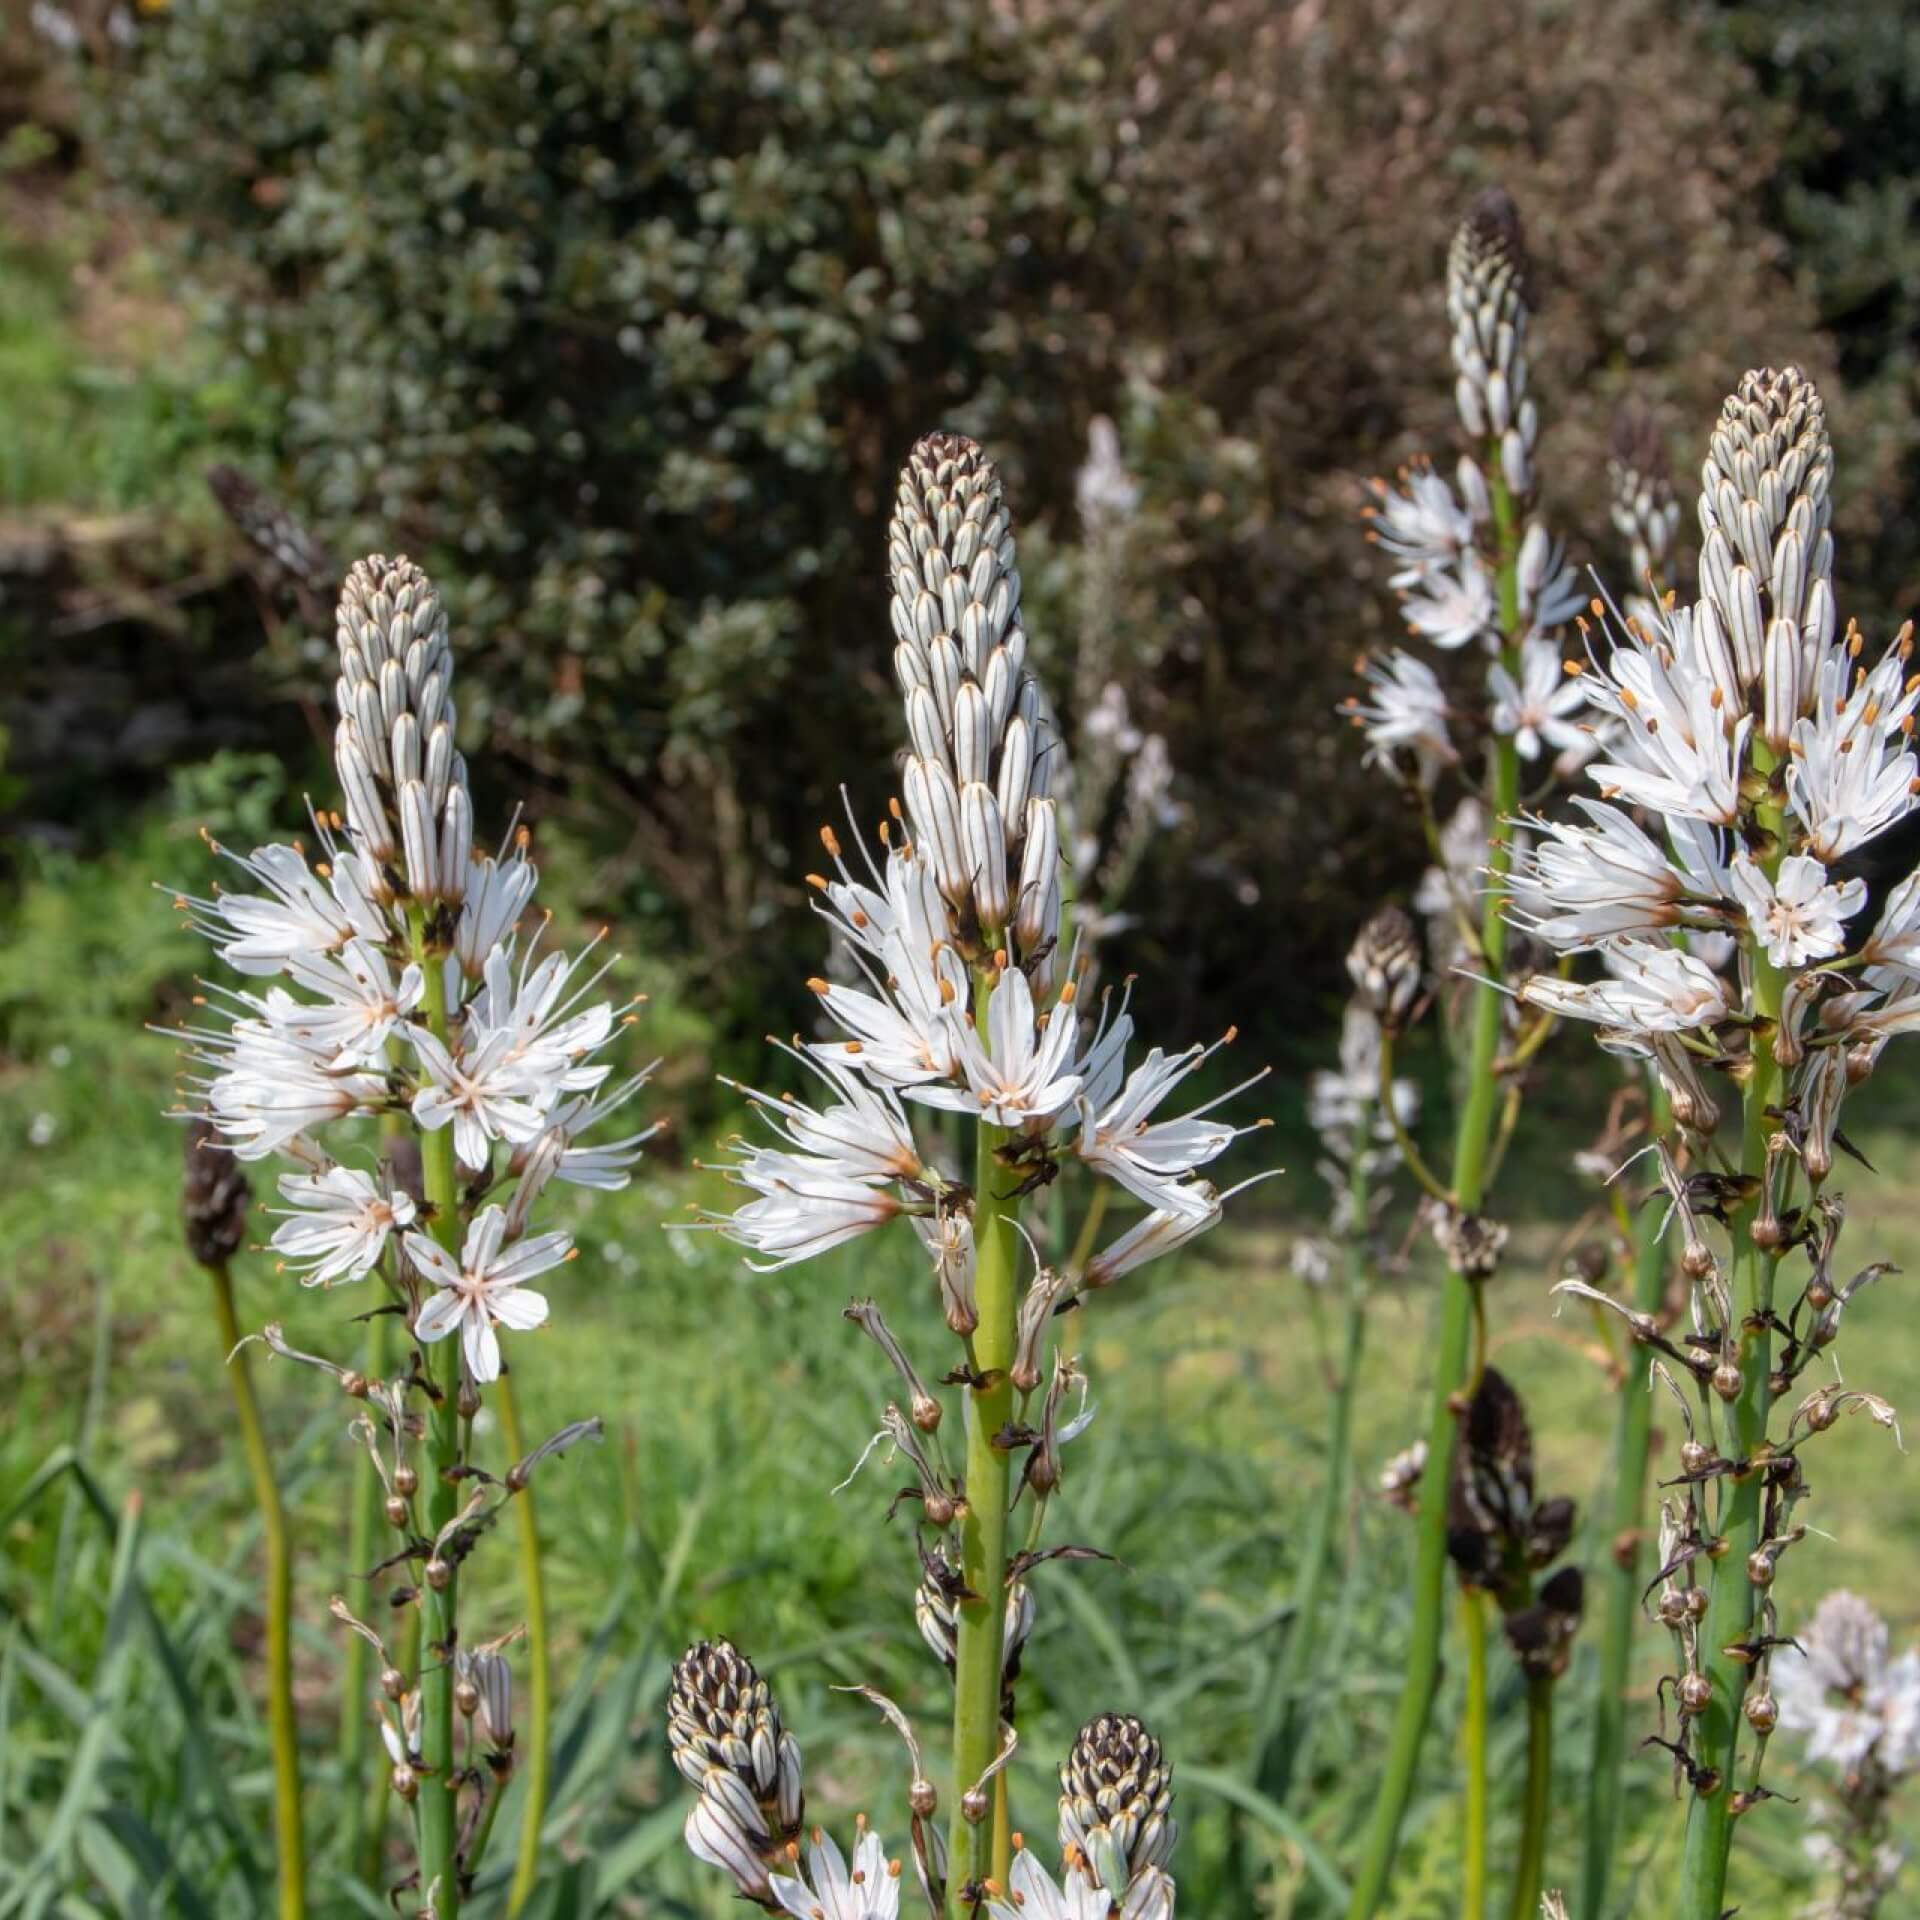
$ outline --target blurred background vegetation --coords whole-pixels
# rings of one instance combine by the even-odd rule
[[[200,880],[199,825],[241,841],[287,833],[324,780],[331,641],[324,555],[406,550],[441,582],[462,648],[462,732],[488,818],[524,797],[560,900],[619,929],[677,1126],[645,1187],[579,1212],[598,1290],[563,1334],[535,1416],[605,1405],[616,1442],[568,1480],[560,1578],[577,1692],[565,1765],[585,1907],[706,1912],[669,1849],[679,1812],[645,1735],[673,1639],[701,1620],[765,1649],[803,1729],[858,1725],[825,1685],[855,1676],[925,1690],[909,1619],[881,1616],[873,1558],[903,1580],[903,1543],[820,1496],[863,1443],[864,1373],[825,1305],[882,1277],[847,1267],[768,1288],[705,1244],[664,1252],[652,1220],[697,1190],[683,1157],[714,1130],[709,1068],[757,1069],[763,1033],[801,1022],[818,939],[801,880],[844,778],[861,818],[877,818],[896,729],[879,555],[895,469],[915,433],[943,424],[986,440],[1016,504],[1033,644],[1072,733],[1117,686],[1133,726],[1163,738],[1174,778],[1131,888],[1123,956],[1158,1029],[1207,1034],[1234,1020],[1283,1070],[1274,1101],[1291,1176],[1249,1228],[1102,1318],[1096,1369],[1113,1410],[1070,1494],[1071,1525],[1140,1568],[1048,1589],[1029,1795],[1069,1723],[1113,1693],[1166,1720],[1194,1775],[1197,1912],[1317,1910],[1365,1793],[1343,1759],[1385,1720],[1401,1629],[1393,1514],[1357,1506],[1349,1658],[1327,1677],[1319,1784],[1290,1828],[1247,1814],[1248,1676],[1284,1614],[1300,1490],[1318,1476],[1323,1357],[1285,1246],[1317,1207],[1297,1075],[1328,1049],[1343,950],[1364,909],[1417,875],[1420,829],[1332,715],[1391,614],[1357,516],[1368,476],[1444,439],[1451,414],[1439,268],[1459,208],[1490,181],[1517,195],[1539,265],[1536,370],[1549,507],[1579,560],[1622,571],[1605,519],[1607,434],[1623,399],[1651,404],[1684,473],[1723,391],[1748,363],[1800,360],[1832,402],[1843,609],[1883,634],[1919,599],[1920,29],[1878,0],[1619,0],[1600,8],[1543,0],[554,0],[528,5],[330,0],[0,0],[0,1132],[17,1172],[0,1195],[8,1506],[0,1627],[0,1809],[14,1850],[89,1849],[63,1897],[245,1911],[259,1795],[243,1483],[227,1460],[195,1274],[175,1250],[166,1043],[139,1032],[180,1012],[198,957],[150,886]],[[1607,1398],[1587,1337],[1545,1316],[1560,1226],[1584,1204],[1564,1166],[1609,1089],[1564,1076],[1534,1107],[1521,1182],[1533,1252],[1505,1284],[1549,1458],[1585,1498]],[[1857,1575],[1910,1629],[1915,1521],[1885,1456],[1854,1437],[1835,1491]],[[1386,1299],[1362,1424],[1377,1455],[1411,1432],[1425,1290]],[[301,1384],[278,1405],[319,1559],[340,1480],[333,1409]],[[306,579],[243,540],[206,485],[216,464],[250,475],[312,538]],[[1096,555],[1074,488],[1097,415],[1110,416],[1139,496],[1112,551]],[[107,1511],[139,1486],[158,1548],[122,1566],[78,1482],[36,1491],[35,1470],[60,1441],[94,1465]],[[1900,1086],[1878,1097],[1876,1224],[1920,1254]],[[1397,1913],[1448,1911],[1453,1855],[1442,1756]],[[1670,1809],[1657,1767],[1637,1783],[1637,1910],[1653,1916]],[[1897,1392],[1920,1374],[1901,1298],[1885,1288],[1862,1304]],[[1787,1914],[1807,1870],[1785,1821],[1762,1849],[1784,1892],[1749,1891],[1745,1912]],[[139,1566],[174,1662],[114,1663],[139,1625]],[[873,1792],[889,1753],[876,1737],[820,1794]],[[117,1715],[77,1796],[66,1762],[107,1699]],[[315,1726],[332,1714],[318,1611],[309,1620]]]

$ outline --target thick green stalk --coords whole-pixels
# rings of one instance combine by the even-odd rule
[[[304,1854],[298,1733],[292,1690],[291,1623],[291,1558],[286,1517],[262,1424],[238,1320],[230,1271],[225,1262],[209,1267],[217,1320],[239,1427],[260,1514],[267,1569],[268,1716],[274,1780],[273,1784],[279,1920],[302,1920],[305,1910]]]
[[[371,1721],[368,1675],[371,1649],[357,1633],[347,1638],[339,1743],[345,1863],[350,1875],[376,1878],[380,1839],[377,1830],[385,1804],[384,1790],[371,1803],[366,1784]],[[379,1556],[376,1544],[381,1516],[381,1487],[370,1451],[357,1448],[350,1494],[347,1564],[350,1580],[361,1579]],[[390,1315],[377,1314],[368,1322],[363,1370],[369,1380],[385,1380],[389,1366]]]
[[[995,1157],[1007,1138],[1006,1131],[983,1121],[979,1124],[974,1197],[975,1283],[978,1324],[972,1339],[973,1364],[985,1383],[967,1392],[966,1505],[961,1527],[962,1565],[966,1586],[977,1597],[959,1605],[956,1641],[953,1796],[949,1842],[948,1908],[953,1920],[966,1920],[969,1910],[960,1896],[966,1885],[991,1875],[1004,1884],[1010,1857],[1010,1831],[996,1794],[986,1818],[977,1824],[967,1822],[960,1802],[999,1754],[1008,1516],[1011,1474],[1009,1453],[992,1444],[1013,1413],[1011,1378],[1017,1313],[1015,1203],[1000,1194],[1014,1179]]]
[[[1420,1489],[1412,1622],[1403,1682],[1380,1787],[1349,1906],[1347,1920],[1372,1920],[1386,1891],[1438,1683],[1446,1569],[1446,1506],[1456,1425],[1455,1395],[1467,1384],[1474,1284],[1449,1271],[1442,1294],[1426,1467]],[[1456,1133],[1452,1185],[1453,1201],[1463,1212],[1476,1212],[1482,1206],[1499,1086],[1494,1068],[1501,1032],[1503,997],[1498,988],[1507,942],[1503,881],[1512,867],[1507,825],[1519,801],[1519,759],[1513,738],[1496,736],[1491,744],[1488,798],[1491,840],[1480,931],[1481,967],[1487,978],[1476,986],[1464,1091]],[[1516,504],[1502,480],[1496,447],[1488,464],[1497,558],[1497,592],[1503,664],[1517,679],[1520,673],[1518,559],[1521,538]]]
[[[1546,1674],[1529,1676],[1527,1766],[1521,1841],[1508,1920],[1534,1920],[1540,1914],[1547,1834],[1552,1812],[1552,1734],[1554,1679]]]
[[[1586,1782],[1587,1810],[1578,1909],[1579,1920],[1603,1920],[1620,1828],[1628,1694],[1635,1634],[1642,1620],[1641,1602],[1645,1487],[1653,1408],[1644,1370],[1635,1367],[1631,1348],[1616,1418],[1611,1518],[1604,1589],[1602,1643],[1594,1680],[1593,1735]],[[1664,1298],[1670,1260],[1661,1237],[1662,1209],[1644,1206],[1635,1230],[1634,1308],[1656,1313]],[[1651,1122],[1656,1136],[1665,1132],[1671,1117],[1665,1096],[1656,1094]]]
[[[529,1674],[529,1714],[526,1745],[526,1795],[523,1808],[519,1849],[506,1909],[510,1920],[522,1910],[537,1884],[539,1850],[550,1786],[551,1676],[543,1558],[533,1491],[530,1483],[515,1496],[519,1522],[519,1552],[527,1631],[526,1643]],[[509,1373],[503,1373],[497,1385],[496,1405],[507,1450],[512,1459],[522,1459],[529,1451]]]
[[[1751,1668],[1726,1650],[1750,1638],[1758,1593],[1748,1575],[1748,1559],[1760,1542],[1764,1472],[1752,1469],[1723,1481],[1717,1532],[1724,1550],[1710,1563],[1708,1611],[1700,1633],[1702,1669],[1711,1682],[1711,1703],[1694,1723],[1693,1761],[1718,1776],[1711,1792],[1694,1794],[1689,1811],[1676,1920],[1718,1920],[1723,1910],[1733,1822],[1732,1802],[1743,1699]],[[1771,1312],[1776,1255],[1755,1245],[1751,1234],[1758,1201],[1749,1202],[1733,1217],[1732,1295],[1738,1323],[1733,1331],[1743,1385],[1728,1413],[1722,1452],[1751,1462],[1764,1448],[1770,1405],[1771,1338],[1762,1316]],[[1766,1179],[1768,1172],[1766,1142],[1773,1125],[1766,1110],[1780,1104],[1782,1076],[1764,1028],[1755,1037],[1751,1073],[1743,1095],[1742,1171]],[[1755,1009],[1764,1019],[1778,1020],[1784,979],[1761,951],[1751,953]]]
[[[1275,1800],[1284,1800],[1313,1719],[1304,1709],[1303,1693],[1320,1647],[1319,1625],[1328,1576],[1333,1567],[1349,1489],[1352,1419],[1369,1305],[1367,1223],[1370,1193],[1362,1122],[1350,1168],[1348,1191],[1355,1231],[1347,1249],[1346,1308],[1340,1372],[1333,1385],[1325,1482],[1309,1523],[1296,1587],[1293,1617],[1262,1720],[1262,1738],[1257,1752],[1260,1790]]]
[[[1421,1480],[1412,1621],[1403,1685],[1373,1816],[1348,1911],[1350,1920],[1371,1920],[1384,1897],[1439,1678],[1446,1564],[1447,1491],[1456,1427],[1455,1397],[1467,1381],[1473,1313],[1473,1283],[1450,1271],[1443,1282],[1426,1468]],[[1474,1212],[1483,1204],[1486,1167],[1499,1088],[1494,1066],[1501,1031],[1502,995],[1484,982],[1476,988],[1465,1091],[1456,1138],[1451,1192],[1462,1211]],[[1511,867],[1511,848],[1503,832],[1490,848],[1488,866],[1492,880],[1483,909],[1481,940],[1484,967],[1497,980],[1507,944],[1500,883]],[[1496,741],[1490,802],[1495,821],[1506,819],[1518,802],[1519,762],[1511,739]]]
[[[1487,1597],[1476,1588],[1462,1588],[1460,1614],[1466,1646],[1465,1695],[1461,1735],[1464,1804],[1460,1911],[1463,1920],[1485,1920],[1488,1873],[1488,1673],[1486,1625]]]
[[[456,1765],[452,1661],[457,1642],[457,1570],[453,1567],[443,1588],[423,1583],[420,1604],[425,1613],[419,1684],[422,1695],[421,1741],[424,1766],[417,1801],[421,1887],[433,1905],[437,1920],[457,1920],[460,1892],[456,1853],[458,1814],[454,1784]],[[427,1368],[437,1393],[429,1406],[425,1492],[427,1535],[437,1537],[458,1512],[459,1487],[449,1473],[461,1463],[461,1423],[458,1410],[461,1340],[450,1337],[425,1348]],[[457,1261],[462,1241],[452,1128],[446,1127],[420,1134],[423,1185],[433,1236]],[[442,955],[427,948],[423,916],[414,910],[414,946],[425,976],[425,1011],[430,1031],[446,1045],[450,1039]]]

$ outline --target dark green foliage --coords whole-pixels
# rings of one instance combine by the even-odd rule
[[[965,4],[703,5],[644,0],[479,11],[451,0],[394,8],[260,3],[176,7],[113,113],[119,174],[253,275],[231,316],[237,339],[284,394],[292,492],[342,547],[406,548],[440,576],[465,637],[466,725],[520,751],[554,788],[579,785],[681,908],[692,942],[715,969],[757,939],[769,912],[763,842],[787,858],[840,777],[874,773],[865,804],[877,813],[887,742],[874,692],[888,669],[877,538],[901,453],[929,422],[991,420],[1011,444],[1070,442],[1061,414],[1084,384],[1046,371],[1050,357],[1086,358],[1071,312],[1105,168],[1088,91],[1060,33],[1028,33]]]

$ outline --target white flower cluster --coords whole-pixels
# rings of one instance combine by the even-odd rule
[[[1872,663],[1855,628],[1836,633],[1827,514],[1831,459],[1819,396],[1795,369],[1749,373],[1727,402],[1702,475],[1700,599],[1667,610],[1652,630],[1632,622],[1598,671],[1580,677],[1590,701],[1617,723],[1611,758],[1589,770],[1605,798],[1579,803],[1583,820],[1537,824],[1539,838],[1515,869],[1526,904],[1515,919],[1555,950],[1598,952],[1607,976],[1594,982],[1535,976],[1521,991],[1531,1004],[1599,1024],[1606,1044],[1659,1059],[1669,1078],[1724,1057],[1723,1030],[1752,1020],[1748,992],[1673,938],[1732,935],[1787,980],[1770,1044],[1777,1062],[1794,1070],[1793,1105],[1824,1159],[1847,1084],[1868,1071],[1889,1037],[1920,1024],[1920,872],[1891,889],[1871,927],[1858,926],[1868,888],[1835,866],[1920,806],[1920,763],[1909,744],[1920,684],[1910,673],[1911,630]],[[1655,816],[1641,826],[1627,807]]]
[[[645,1072],[610,1088],[606,1054],[623,1010],[590,999],[602,975],[518,932],[537,882],[522,836],[497,857],[474,853],[465,765],[453,746],[452,661],[444,612],[429,579],[409,562],[373,557],[354,566],[339,601],[336,759],[346,814],[315,814],[320,859],[294,844],[227,856],[251,889],[178,902],[235,972],[275,983],[261,990],[208,990],[217,1023],[191,1033],[192,1095],[239,1159],[283,1154],[298,1165],[279,1182],[288,1213],[271,1246],[310,1286],[358,1281],[374,1270],[396,1235],[407,1257],[395,1278],[429,1290],[413,1314],[413,1332],[426,1343],[460,1332],[469,1374],[482,1383],[499,1375],[498,1326],[524,1331],[544,1322],[548,1303],[524,1283],[570,1256],[565,1234],[525,1235],[534,1200],[552,1179],[599,1187],[623,1187],[649,1129],[593,1146],[578,1143],[638,1091]],[[329,1131],[346,1122],[405,1111],[424,1134],[447,1128],[473,1202],[509,1182],[511,1197],[476,1213],[457,1258],[424,1232],[419,1201],[376,1172],[377,1142]]]
[[[1390,579],[1410,631],[1446,652],[1479,644],[1489,655],[1486,700],[1491,728],[1530,762],[1551,750],[1569,772],[1593,751],[1591,729],[1576,722],[1585,702],[1566,674],[1555,632],[1581,611],[1584,597],[1563,549],[1537,518],[1527,521],[1515,562],[1515,606],[1502,610],[1489,549],[1500,519],[1524,515],[1533,497],[1537,410],[1527,391],[1527,274],[1517,215],[1508,197],[1496,191],[1477,200],[1455,237],[1448,264],[1447,301],[1459,417],[1482,457],[1462,456],[1452,482],[1425,461],[1408,467],[1393,485],[1374,480],[1370,535],[1396,565]],[[1366,667],[1367,693],[1346,708],[1368,742],[1368,762],[1396,770],[1410,755],[1413,775],[1425,789],[1456,759],[1445,688],[1430,666],[1402,648]]]
[[[1074,961],[1059,969],[1062,854],[1048,768],[1055,744],[1026,661],[1012,540],[995,471],[972,443],[940,434],[920,443],[907,466],[891,534],[895,655],[912,747],[903,768],[905,840],[885,830],[884,864],[855,875],[831,831],[822,833],[835,873],[811,877],[823,912],[857,961],[864,984],[809,983],[844,1038],[791,1048],[828,1095],[819,1108],[741,1088],[772,1126],[773,1141],[737,1143],[726,1172],[756,1198],[703,1221],[751,1250],[766,1271],[806,1259],[907,1213],[929,1249],[955,1325],[970,1325],[973,1253],[967,1203],[918,1149],[908,1113],[915,1106],[968,1114],[1007,1133],[1009,1152],[1036,1166],[1059,1148],[1142,1201],[1147,1216],[1088,1261],[1083,1283],[1100,1286],[1216,1224],[1226,1197],[1200,1173],[1246,1130],[1213,1116],[1220,1105],[1263,1075],[1178,1118],[1155,1118],[1171,1093],[1221,1046],[1150,1052],[1129,1072],[1126,1057],[1134,1026],[1124,995],[1083,1032]]]
[[[1825,1596],[1798,1637],[1799,1646],[1779,1649],[1770,1672],[1782,1727],[1805,1734],[1808,1760],[1828,1761],[1850,1774],[1872,1759],[1890,1778],[1920,1772],[1920,1648],[1891,1655],[1888,1624],[1861,1597],[1841,1588]]]

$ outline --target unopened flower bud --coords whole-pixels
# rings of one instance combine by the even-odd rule
[[[1410,917],[1398,907],[1389,906],[1379,910],[1364,923],[1347,956],[1347,969],[1362,1003],[1389,1029],[1397,1028],[1414,1001],[1421,982],[1422,964],[1418,934]]]

